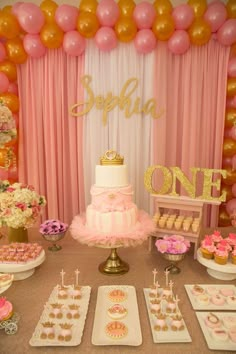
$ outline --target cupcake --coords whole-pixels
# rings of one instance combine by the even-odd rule
[[[230,246],[235,247],[236,245],[236,234],[232,233],[230,233],[227,238],[224,239],[227,241]]]
[[[215,244],[219,243],[223,238],[220,233],[220,231],[215,230],[211,236],[212,240]]]
[[[236,265],[236,247],[235,247],[231,254],[231,259],[232,263]]]
[[[206,235],[204,239],[201,243],[201,252],[203,257],[207,259],[213,259],[214,255],[215,247],[214,242],[212,240],[211,236],[207,235]]]
[[[217,248],[215,251],[214,256],[214,260],[217,264],[224,265],[227,263],[229,255],[229,253],[227,249],[220,247],[222,248]]]
[[[224,248],[230,252],[232,250],[232,246],[230,245],[226,239],[222,239],[219,243],[218,242],[216,247],[219,248]]]

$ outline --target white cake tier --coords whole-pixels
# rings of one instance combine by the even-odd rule
[[[98,187],[104,187],[108,188],[113,187],[117,187],[115,188],[126,186],[129,184],[128,181],[128,173],[127,166],[125,165],[96,165],[95,174],[95,185]]]
[[[133,189],[131,185],[125,187],[115,188],[111,188],[97,187],[95,184],[91,189],[91,204],[97,211],[104,212],[119,211],[123,211],[134,207],[134,203],[132,201],[133,193]]]
[[[90,229],[94,231],[98,231],[102,233],[114,233],[115,230],[118,233],[126,232],[136,224],[137,220],[137,207],[133,204],[132,208],[122,211],[105,212],[101,212],[96,209],[91,205],[88,206],[86,212],[86,226]]]

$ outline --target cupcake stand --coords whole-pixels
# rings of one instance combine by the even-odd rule
[[[5,273],[10,273],[14,275],[14,281],[17,280],[24,280],[34,274],[35,268],[43,263],[45,259],[45,252],[43,249],[42,251],[38,257],[34,260],[23,264],[6,264],[8,263],[1,264],[0,262],[0,272]]]
[[[198,249],[197,254],[197,259],[199,263],[200,263],[207,268],[207,273],[211,276],[217,279],[228,281],[236,279],[236,266],[230,262],[224,265],[217,264],[214,260],[209,260],[205,258],[201,255],[201,253],[200,249]]]

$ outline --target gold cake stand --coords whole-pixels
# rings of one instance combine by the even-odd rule
[[[119,245],[111,249],[110,254],[106,261],[102,262],[99,266],[98,268],[101,273],[108,275],[121,275],[127,273],[129,270],[129,265],[125,262],[121,260],[117,253],[117,249],[118,247],[122,247],[122,245]],[[98,247],[107,248],[111,248],[109,247],[100,246]]]

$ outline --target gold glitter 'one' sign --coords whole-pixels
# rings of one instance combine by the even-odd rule
[[[192,173],[192,180],[188,179],[188,178],[179,167],[172,167],[168,168],[161,165],[155,165],[149,167],[146,171],[144,177],[144,183],[145,187],[150,193],[158,195],[158,194],[162,195],[167,194],[171,196],[179,196],[176,190],[176,185],[177,179],[187,192],[189,197],[193,198],[209,200],[213,200],[223,202],[226,200],[226,190],[218,197],[212,197],[212,187],[215,187],[217,191],[220,191],[221,178],[217,178],[214,182],[214,174],[216,173],[220,174],[224,178],[226,178],[226,170],[218,169],[214,169],[198,168],[194,167],[189,169]],[[154,190],[152,183],[153,173],[158,170],[162,172],[163,180],[162,186],[158,190]],[[196,196],[197,182],[198,172],[203,173],[203,181],[202,192],[200,196]]]
[[[163,108],[162,110],[157,111],[157,101],[153,98],[148,99],[146,102],[142,102],[141,98],[139,97],[134,98],[133,95],[136,90],[138,86],[138,78],[131,78],[126,81],[123,86],[120,92],[120,96],[115,96],[112,92],[108,92],[105,96],[100,94],[96,96],[93,91],[90,85],[92,80],[92,77],[88,75],[84,75],[81,79],[81,83],[86,91],[88,97],[87,101],[83,102],[77,103],[71,106],[70,110],[70,114],[76,117],[80,117],[86,114],[94,107],[99,110],[102,110],[102,122],[106,126],[108,117],[108,112],[112,111],[116,106],[120,108],[119,109],[124,111],[124,117],[129,118],[135,114],[139,114],[143,113],[147,115],[150,114],[152,118],[156,119],[160,117],[164,112]]]

